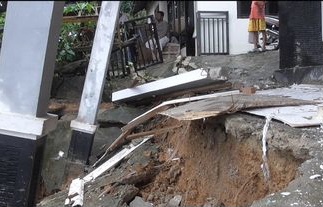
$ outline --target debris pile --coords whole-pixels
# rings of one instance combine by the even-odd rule
[[[68,206],[81,206],[92,207],[102,206],[125,207],[168,207],[191,206],[211,207],[270,206],[290,206],[297,203],[305,207],[307,202],[314,206],[319,206],[321,201],[307,198],[310,192],[320,197],[323,191],[320,183],[323,173],[320,160],[323,155],[320,144],[322,131],[319,127],[322,122],[321,111],[323,87],[312,85],[294,85],[285,88],[266,90],[260,90],[250,86],[243,87],[238,90],[232,90],[231,80],[227,77],[213,83],[212,90],[204,85],[192,86],[190,94],[180,93],[184,90],[176,85],[176,81],[172,82],[172,97],[162,93],[152,96],[142,91],[140,100],[134,98],[130,102],[139,102],[143,100],[155,100],[145,112],[120,125],[121,133],[108,145],[102,146],[99,151],[93,151],[97,159],[92,159],[90,167],[86,168],[83,174],[64,184],[60,191],[43,199],[37,206],[41,207]],[[177,74],[179,79],[196,66],[190,63],[190,58],[178,61],[177,66],[189,71]],[[150,83],[144,83],[128,89],[133,91]],[[117,109],[125,103],[120,99],[118,104],[114,104]],[[168,85],[156,84],[155,90]],[[311,191],[313,185],[320,190]],[[122,97],[126,100],[131,93]],[[313,128],[299,128],[309,125]],[[191,71],[199,71],[198,67]],[[216,84],[219,90],[214,90]]]

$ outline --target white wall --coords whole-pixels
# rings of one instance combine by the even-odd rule
[[[195,11],[228,11],[229,13],[229,50],[230,54],[239,54],[246,53],[252,49],[253,45],[249,43],[248,42],[248,18],[244,19],[238,19],[237,16],[237,2],[235,1],[196,1],[196,4]],[[195,24],[195,28],[197,28],[196,23]]]
[[[149,15],[154,15],[154,12],[158,4],[159,6],[159,10],[164,12],[164,20],[167,21],[168,19],[167,5],[167,1],[149,1],[151,2],[147,2],[147,6],[146,7],[148,16]]]

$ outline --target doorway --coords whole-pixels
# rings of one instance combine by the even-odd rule
[[[192,1],[169,1],[167,2],[168,14],[168,22],[170,26],[170,35],[171,37],[175,37],[178,41],[181,49],[186,48],[186,55],[189,56],[195,56],[195,41],[193,37],[194,27],[194,2]]]

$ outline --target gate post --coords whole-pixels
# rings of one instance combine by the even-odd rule
[[[77,118],[71,122],[72,134],[68,155],[69,160],[75,163],[88,164],[88,160],[91,153],[92,145],[96,129],[96,117],[101,100],[102,92],[104,87],[108,65],[113,45],[115,33],[115,28],[118,23],[117,19],[119,15],[119,9],[120,1],[102,1],[94,39],[89,63],[84,86]]]
[[[64,2],[54,1],[33,1],[27,2],[19,1],[8,1],[0,59],[0,176],[0,206],[21,207],[30,207],[34,206],[41,165],[42,155],[47,133],[56,128],[57,120],[57,116],[47,114],[50,95],[50,90],[53,77],[55,61],[57,50],[60,29],[63,13]]]

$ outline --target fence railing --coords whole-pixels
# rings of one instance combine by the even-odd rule
[[[119,38],[115,37],[115,45],[112,51],[110,63],[109,68],[109,77],[124,76],[128,75],[130,72],[128,65],[130,61],[133,65],[135,71],[146,69],[148,67],[163,62],[162,50],[159,44],[159,40],[157,32],[156,25],[153,20],[153,15],[124,22],[120,33],[121,37]]]
[[[198,55],[206,55],[225,54],[229,54],[229,25],[228,12],[216,11],[197,11],[197,51]]]

